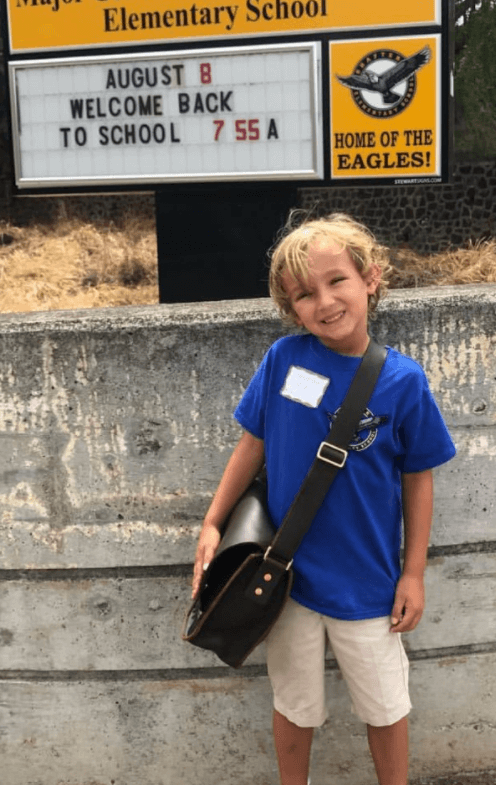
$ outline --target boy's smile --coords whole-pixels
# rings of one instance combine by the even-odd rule
[[[342,354],[361,356],[368,346],[368,297],[376,291],[380,281],[380,271],[377,265],[373,265],[363,278],[346,248],[342,250],[327,243],[313,245],[309,252],[308,274],[305,279],[295,280],[287,271],[283,277],[284,285],[299,325],[304,327],[318,338],[327,347]]]

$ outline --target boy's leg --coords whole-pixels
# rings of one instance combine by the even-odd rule
[[[408,719],[405,717],[393,725],[378,727],[367,725],[369,745],[380,785],[407,785],[408,767]],[[300,728],[275,710],[273,719],[274,737],[279,767],[281,785],[307,785],[308,779],[313,728]]]
[[[267,638],[267,662],[268,672],[274,694],[273,731],[282,785],[307,785],[311,743],[314,728],[323,724],[326,718],[324,672],[326,639],[325,628],[321,616],[289,599],[281,615]]]
[[[368,741],[380,785],[407,785],[408,767],[408,719],[405,717],[392,725],[379,727],[367,725]]]
[[[406,785],[408,760],[408,725],[407,716],[411,707],[408,692],[408,661],[399,635],[390,631],[389,616],[372,619],[348,622],[332,619],[327,620],[327,629],[333,650],[350,692],[355,713],[367,724],[369,744],[380,785]]]
[[[278,761],[281,785],[307,785],[309,772],[311,747],[313,732],[313,727],[300,727],[291,722],[276,710],[274,710],[273,721],[274,738]]]

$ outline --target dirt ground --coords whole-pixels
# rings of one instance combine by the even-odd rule
[[[111,223],[104,226],[77,219],[62,219],[49,223],[18,226],[0,220],[0,313],[129,305],[157,304],[159,300],[155,220],[132,214],[123,216],[118,226]],[[463,248],[453,248],[439,254],[422,256],[407,248],[390,249],[391,274],[390,289],[433,285],[496,282],[496,239]]]

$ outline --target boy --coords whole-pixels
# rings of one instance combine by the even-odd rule
[[[354,712],[367,724],[368,740],[380,785],[407,785],[407,716],[411,707],[408,692],[408,664],[399,633],[415,629],[424,607],[423,577],[432,515],[432,468],[452,458],[456,451],[419,365],[389,348],[388,356],[355,437],[350,444],[346,465],[339,473],[294,558],[295,579],[291,597],[267,639],[267,664],[274,695],[274,736],[282,785],[307,785],[313,728],[325,722],[324,673],[325,644],[329,641],[351,695]],[[281,523],[338,411],[369,342],[368,319],[386,286],[382,278],[388,267],[386,252],[366,229],[345,215],[334,214],[325,219],[309,221],[287,233],[272,252],[270,291],[281,313],[308,333],[283,337],[269,349],[234,413],[244,432],[229,461],[202,528],[195,563],[193,595],[198,591],[202,570],[210,563],[219,542],[222,522],[266,461],[269,510],[276,526]],[[399,560],[402,517],[405,535],[403,570]]]

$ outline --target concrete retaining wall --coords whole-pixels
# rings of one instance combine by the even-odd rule
[[[239,431],[230,413],[267,346],[283,332],[268,300],[200,304],[0,317],[0,683],[0,750],[3,785],[218,785],[276,785],[277,777],[271,738],[271,697],[260,650],[241,671],[232,671],[207,654],[180,642],[179,632],[189,593],[191,562],[202,517]],[[420,628],[405,638],[412,662],[412,776],[490,769],[496,766],[496,615],[493,596],[496,567],[496,286],[475,286],[391,293],[372,328],[376,336],[418,359],[424,365],[458,447],[458,458],[437,471],[436,513],[427,574],[428,606]],[[375,782],[363,726],[350,715],[346,690],[331,658],[327,674],[332,719],[316,734],[312,779],[326,785],[371,785]]]

